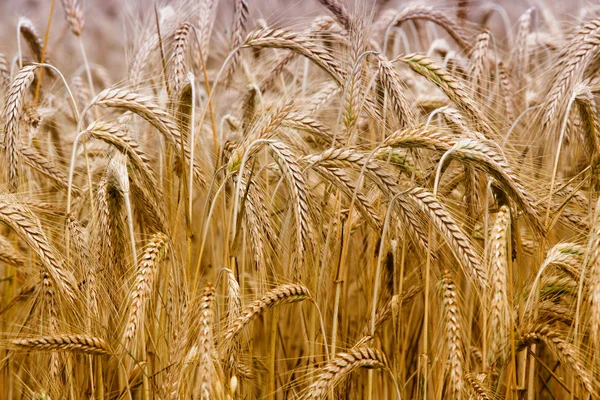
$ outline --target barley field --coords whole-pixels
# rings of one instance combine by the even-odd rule
[[[176,400],[389,399],[600,399],[600,3],[576,2],[459,0],[418,2],[355,0],[172,0],[168,1],[2,0],[0,12],[0,399]]]

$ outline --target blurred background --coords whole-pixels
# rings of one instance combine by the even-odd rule
[[[159,9],[168,5],[184,14],[192,0],[81,0],[84,7],[86,25],[83,36],[90,61],[102,64],[109,69],[113,79],[118,80],[125,78],[127,60],[144,28],[151,29],[154,25],[154,5]],[[563,20],[558,22],[567,22],[584,17],[570,12],[590,3],[582,0],[565,1],[561,0],[546,1],[542,0],[525,1],[517,0],[496,1],[482,0],[462,0],[469,3],[468,20],[476,26],[483,23],[491,28],[497,38],[504,38],[506,29],[513,27],[516,20],[527,8],[534,6],[556,10]],[[310,20],[321,6],[317,0],[253,0],[250,21],[256,21],[259,17],[276,26],[300,25]],[[45,35],[51,0],[0,0],[0,33],[4,39],[16,36],[16,24],[20,16],[26,16],[34,22],[40,36]],[[57,60],[65,57],[78,56],[77,44],[73,36],[69,34],[61,1],[56,0],[49,43],[50,54]],[[228,31],[232,16],[233,0],[218,0],[218,13],[214,41],[226,43]],[[412,2],[399,0],[346,0],[350,8],[358,8],[366,14],[374,7],[402,7]],[[425,3],[446,10],[449,15],[456,15],[457,0],[432,0]],[[0,52],[9,55],[16,55],[15,40],[0,40]],[[72,63],[66,63],[73,66],[77,63]]]

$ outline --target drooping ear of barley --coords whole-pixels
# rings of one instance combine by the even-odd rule
[[[31,167],[50,179],[56,187],[63,189],[67,189],[68,185],[68,178],[65,172],[61,169],[52,161],[48,159],[33,148],[29,147],[21,146],[18,151],[24,163]],[[73,193],[78,194],[80,190],[76,187],[72,188]]]
[[[471,390],[477,399],[482,400],[490,400],[494,398],[492,393],[487,387],[483,385],[482,381],[483,379],[480,380],[478,376],[474,376],[471,374],[466,375],[466,381],[467,381]],[[480,374],[484,376],[481,378],[485,378],[484,374]]]
[[[416,3],[404,9],[390,14],[386,19],[379,23],[387,29],[399,25],[406,21],[415,20],[425,20],[433,22],[445,29],[461,48],[467,52],[471,49],[472,46],[459,25],[442,11],[432,7]]]
[[[454,146],[450,152],[455,156],[466,162],[471,163],[478,168],[482,169],[493,177],[501,184],[508,195],[518,203],[521,208],[527,211],[527,217],[532,226],[538,234],[545,235],[545,228],[542,224],[540,214],[530,193],[523,185],[520,178],[515,174],[503,155],[499,154],[485,143],[479,140],[470,138],[462,140]]]
[[[25,17],[20,17],[18,23],[19,32],[23,37],[27,43],[31,50],[34,55],[37,62],[42,62],[43,42],[41,38],[38,34],[35,26],[32,21]],[[22,55],[23,54],[19,53],[20,61],[19,66],[23,68],[22,59]],[[49,62],[48,58],[46,56],[44,61]],[[19,52],[21,51],[19,48]]]
[[[344,5],[341,0],[319,0],[320,3],[323,4],[340,24],[343,27],[348,31],[352,30],[351,29],[351,24],[352,18]]]
[[[558,359],[570,369],[581,383],[586,391],[594,397],[599,396],[597,382],[593,375],[585,366],[578,353],[576,348],[559,333],[550,326],[546,325],[532,326],[519,337],[517,348],[520,350],[536,342],[542,342],[551,349]]]
[[[487,120],[481,109],[469,95],[464,85],[442,68],[426,56],[415,54],[403,56],[402,60],[410,66],[413,70],[426,78],[439,87],[457,107],[460,110],[469,118],[478,131],[487,136],[493,132],[486,120]]]
[[[188,147],[184,148],[183,153],[180,145],[181,141],[181,133],[176,123],[163,108],[156,104],[151,97],[138,94],[126,89],[121,89],[109,88],[100,93],[93,99],[88,107],[95,105],[103,107],[109,107],[122,108],[135,113],[146,120],[156,128],[165,138],[181,158],[184,156],[188,162],[191,156]],[[200,170],[198,164],[194,164],[194,177],[197,182],[204,183],[204,179]]]
[[[89,107],[96,105],[102,107],[111,107],[122,108],[135,113],[145,119],[159,130],[176,149],[179,144],[180,133],[175,123],[169,115],[159,106],[155,103],[154,99],[149,96],[144,96],[126,89],[108,88],[100,93],[91,101]]]
[[[304,131],[314,135],[314,137],[330,145],[332,144],[334,140],[342,145],[344,144],[343,138],[335,137],[335,134],[325,125],[320,121],[310,116],[294,112],[286,115],[282,122],[282,125]]]
[[[125,130],[121,128],[118,124],[108,123],[104,121],[96,121],[88,126],[80,135],[80,139],[81,143],[85,143],[91,137],[101,140],[113,146],[121,152],[129,157],[129,159],[136,171],[140,176],[145,185],[151,188],[160,195],[160,190],[149,158],[143,151],[139,143]]]
[[[560,243],[553,247],[548,253],[540,269],[540,271],[544,270],[547,265],[555,265],[564,274],[570,277],[574,280],[579,280],[582,266],[586,252],[586,247],[573,243],[567,242],[565,243]],[[584,278],[589,279],[589,275]],[[589,283],[584,282],[584,286]],[[535,290],[535,281],[533,287]]]
[[[467,276],[472,276],[479,287],[484,288],[488,285],[488,278],[487,273],[481,264],[481,257],[473,250],[473,246],[470,241],[464,233],[458,226],[444,208],[435,198],[433,194],[422,188],[414,188],[408,192],[409,198],[415,205],[420,210],[428,216],[450,245],[452,251],[456,254],[458,259],[466,270],[465,272]]]
[[[25,243],[36,253],[53,282],[60,292],[73,306],[78,296],[78,289],[72,271],[68,269],[58,252],[51,246],[38,218],[28,209],[24,206],[19,204],[13,196],[7,195],[0,195],[0,221],[14,230]]]
[[[281,304],[303,301],[311,298],[310,292],[305,286],[298,284],[285,284],[274,289],[264,294],[260,299],[256,300],[244,308],[239,317],[230,324],[222,336],[223,341],[220,345],[226,349],[241,332],[244,327],[246,326],[267,308],[275,307]]]
[[[248,34],[243,47],[262,48],[282,48],[290,50],[302,55],[309,59],[326,72],[338,85],[342,86],[343,78],[345,72],[341,65],[336,61],[334,57],[321,46],[317,45],[300,35],[290,31],[282,29],[256,29]]]
[[[415,118],[409,102],[405,94],[405,90],[402,86],[401,79],[393,64],[382,55],[379,55],[379,78],[389,97],[395,117],[399,119],[402,127],[409,125]]]
[[[388,370],[387,361],[384,354],[374,348],[365,346],[359,346],[353,348],[346,353],[340,353],[319,371],[318,379],[306,390],[306,395],[302,398],[307,399],[324,399],[330,391],[333,388],[354,371],[360,368],[379,369]]]

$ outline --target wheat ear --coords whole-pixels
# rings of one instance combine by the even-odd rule
[[[188,47],[192,25],[188,23],[184,23],[175,31],[174,40],[174,46],[173,53],[171,57],[171,62],[168,64],[170,69],[170,81],[172,85],[171,94],[172,99],[178,99],[185,81],[186,73],[187,73],[185,61],[186,52]]]
[[[8,61],[3,53],[0,52],[0,85],[4,86],[6,83],[10,81],[10,69]]]
[[[25,93],[35,78],[34,72],[37,67],[33,65],[29,65],[22,68],[15,76],[9,89],[4,110],[5,125],[4,146],[6,152],[9,189],[14,192],[18,187],[18,180],[20,153],[20,144],[19,123],[23,107]]]
[[[346,353],[339,353],[325,366],[321,368],[317,380],[307,389],[307,393],[303,398],[307,400],[312,399],[324,399],[332,389],[351,373],[360,368],[379,369],[388,370],[386,357],[379,350],[365,346],[356,346]]]
[[[341,0],[319,0],[320,3],[325,6],[340,24],[343,27],[348,31],[352,30],[351,29],[351,25],[352,19],[349,13],[344,5]]]
[[[402,79],[393,65],[389,60],[382,55],[379,55],[379,78],[383,87],[386,91],[388,93],[394,114],[400,121],[402,127],[407,127],[413,122],[415,117],[409,101],[404,94],[406,90],[402,85]]]
[[[55,284],[66,297],[70,301],[75,304],[77,293],[75,279],[71,271],[65,268],[64,263],[57,252],[51,246],[41,226],[39,219],[28,209],[24,206],[17,203],[13,197],[8,195],[0,195],[0,221],[7,225],[17,233],[29,246],[37,255]]]
[[[215,5],[219,2],[215,0],[203,0],[199,10],[197,26],[200,34],[200,55],[206,64],[210,49],[209,45],[212,32],[216,16],[216,12],[214,12]]]
[[[286,178],[289,182],[292,196],[296,205],[295,215],[296,215],[298,262],[295,267],[295,277],[299,278],[309,250],[309,246],[312,236],[309,200],[306,184],[301,168],[296,162],[291,151],[284,143],[276,141],[268,143],[271,149]]]
[[[565,100],[569,98],[575,83],[588,65],[590,59],[596,55],[599,48],[600,40],[600,19],[595,19],[584,24],[573,37],[571,41],[564,50],[555,69],[556,73],[551,87],[545,99],[544,112],[542,118],[542,122],[544,126],[550,126],[555,119],[555,115]]]
[[[225,77],[225,82],[229,82],[236,69],[239,62],[240,53],[237,49],[242,44],[244,35],[246,31],[246,26],[249,12],[248,5],[248,0],[235,0],[234,5],[233,28],[231,32],[230,46],[231,58]]]
[[[0,261],[9,265],[19,268],[25,266],[26,259],[23,254],[22,254],[4,237],[0,235]]]
[[[83,12],[80,0],[62,0],[63,7],[65,11],[65,17],[71,31],[75,36],[79,37],[84,29],[84,21]]]
[[[199,340],[200,364],[198,372],[200,377],[200,399],[207,400],[211,398],[212,387],[215,381],[215,366],[213,361],[215,354],[213,331],[214,316],[213,307],[215,292],[215,288],[209,285],[204,290],[200,305],[200,314],[199,321],[200,327]]]
[[[488,278],[487,273],[481,264],[481,257],[474,251],[473,246],[468,238],[463,232],[441,204],[437,200],[433,194],[422,188],[412,188],[407,194],[409,198],[413,201],[416,207],[428,216],[439,230],[450,245],[451,249],[456,255],[458,259],[466,270],[467,276],[472,276],[479,287],[485,288],[488,284]]]
[[[446,95],[456,106],[460,110],[469,118],[471,122],[477,129],[485,135],[490,135],[493,131],[488,125],[479,105],[469,96],[468,92],[463,85],[446,71],[424,55],[413,54],[402,57],[402,61],[406,62],[413,70],[426,78],[441,89]]]
[[[106,342],[102,338],[83,335],[62,335],[46,336],[24,339],[15,339],[9,340],[9,344],[18,350],[25,351],[65,351],[77,353],[81,353],[95,355],[101,355],[112,354]]]
[[[480,400],[490,400],[494,398],[493,394],[489,392],[491,391],[485,386],[484,386],[483,382],[476,377],[471,374],[467,374],[466,380],[469,384],[469,386],[477,399]]]
[[[134,284],[130,295],[131,301],[126,324],[123,335],[123,341],[125,348],[129,348],[142,321],[142,317],[144,313],[147,300],[151,293],[154,286],[155,275],[158,264],[166,255],[169,239],[163,233],[158,233],[153,235],[140,258],[137,269]]]
[[[545,325],[541,325],[530,328],[519,339],[517,346],[518,350],[528,347],[531,343],[541,341],[553,351],[561,362],[565,364],[570,370],[574,372],[577,377],[581,382],[586,391],[594,397],[598,396],[595,385],[593,376],[585,366],[577,354],[576,348],[570,343],[560,334],[549,326]]]
[[[301,35],[284,29],[264,29],[260,28],[250,33],[247,37],[243,47],[262,48],[283,48],[288,49],[304,56],[309,59],[331,76],[338,85],[342,86],[343,78],[346,72],[330,53],[320,46],[315,44]]]
[[[443,12],[432,7],[418,4],[414,4],[399,12],[392,12],[377,25],[383,26],[389,29],[392,27],[398,26],[404,22],[411,20],[416,20],[420,19],[430,21],[444,28],[460,47],[467,52],[471,49],[471,44],[458,24],[454,20],[450,18]]]
[[[490,341],[488,356],[490,364],[499,350],[500,345],[505,342],[511,327],[510,320],[510,310],[508,302],[508,244],[511,239],[509,235],[510,230],[510,210],[507,205],[503,205],[498,212],[491,236],[490,241],[490,271],[491,301],[490,305],[491,313],[491,317],[488,325],[489,329],[488,338]]]
[[[444,328],[447,348],[448,348],[450,384],[451,388],[452,398],[460,398],[464,388],[463,365],[464,356],[463,351],[463,343],[461,335],[461,329],[462,323],[460,314],[458,297],[455,285],[449,273],[445,273],[442,279],[442,285],[444,317]]]
[[[309,291],[305,286],[298,284],[285,284],[274,289],[266,293],[259,299],[246,306],[239,317],[233,322],[223,334],[224,346],[230,343],[241,333],[242,329],[246,326],[266,309],[275,307],[282,304],[302,301],[312,298]]]

